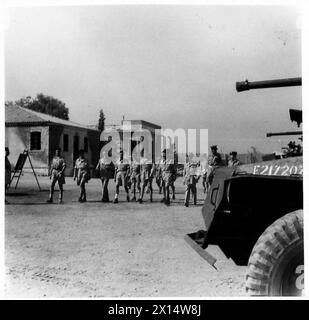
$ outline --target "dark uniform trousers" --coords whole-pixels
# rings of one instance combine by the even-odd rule
[[[102,187],[102,201],[107,202],[109,202],[109,197],[108,188],[109,178],[105,177],[101,177]]]

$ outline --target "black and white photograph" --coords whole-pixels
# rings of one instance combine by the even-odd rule
[[[295,4],[259,4],[157,3],[45,4],[9,6],[5,7],[3,29],[4,83],[3,142],[5,150],[3,204],[4,261],[3,290],[5,299],[204,298],[305,297],[304,262],[303,182],[302,9]],[[186,312],[197,315],[199,310],[191,306]]]

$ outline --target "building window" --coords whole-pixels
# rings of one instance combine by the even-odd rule
[[[32,133],[31,131],[30,142],[30,150],[41,150],[41,132],[33,131]]]
[[[69,151],[69,136],[68,134],[64,134],[63,137],[63,151],[65,152]]]
[[[87,154],[88,150],[88,138],[86,137],[84,137],[84,152],[86,152]]]

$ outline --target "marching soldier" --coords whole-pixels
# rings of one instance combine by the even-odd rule
[[[189,206],[190,194],[191,191],[192,193],[194,206],[197,202],[197,190],[196,185],[199,179],[200,175],[199,161],[195,161],[191,156],[190,158],[185,165],[184,170],[184,183],[186,187],[185,192],[185,197],[184,204],[187,208]]]
[[[175,200],[175,183],[177,176],[177,172],[176,167],[175,165],[175,169],[173,173],[171,187],[170,185],[172,192],[172,199]]]
[[[240,162],[237,158],[237,153],[236,151],[232,151],[231,153],[230,151],[230,158],[228,162],[228,166],[231,167],[237,167],[240,163]]]
[[[123,157],[123,153],[121,150],[119,159],[116,163],[115,168],[115,173],[114,180],[116,183],[116,189],[115,198],[113,202],[114,203],[118,203],[119,189],[120,186],[123,186],[127,195],[126,198],[128,202],[130,201],[128,184],[130,167],[129,164],[125,163]]]
[[[138,161],[134,158],[132,161],[130,168],[130,177],[131,187],[131,191],[133,194],[133,198],[132,196],[131,201],[138,201],[136,198],[136,190],[137,188],[139,195],[141,192],[141,188],[140,184],[141,184],[140,178],[141,170],[141,166]]]
[[[152,186],[152,182],[155,171],[155,164],[152,164],[150,161],[149,163],[145,157],[143,160],[143,162],[141,165],[141,186],[142,184],[141,191],[139,201],[141,203],[143,202],[143,198],[146,187],[147,189],[147,193],[149,190],[150,196],[150,202],[152,202],[153,192]]]
[[[114,174],[114,164],[109,160],[107,156],[108,156],[107,151],[103,152],[102,158],[100,158],[96,167],[96,170],[99,171],[101,181],[102,185],[102,197],[101,201],[104,202],[109,202],[108,184],[110,178],[113,178]]]
[[[159,191],[159,194],[163,193],[162,192],[162,176],[160,168],[160,161],[157,161],[159,162],[155,164],[155,177],[156,183],[158,187]]]
[[[213,180],[214,174],[216,168],[221,165],[221,156],[217,151],[217,145],[210,146],[212,154],[208,156],[208,166],[206,182],[209,186],[211,185]]]
[[[160,169],[162,177],[162,179],[163,199],[160,201],[168,205],[170,204],[170,200],[169,187],[171,187],[174,181],[174,178],[176,174],[176,169],[172,159],[166,159],[166,149],[164,149],[162,153],[162,160],[160,165]]]
[[[46,203],[53,203],[53,199],[54,189],[56,182],[58,182],[59,188],[59,203],[63,203],[63,184],[65,184],[65,178],[64,173],[66,166],[66,165],[65,161],[63,157],[61,157],[61,149],[58,147],[55,151],[55,155],[52,160],[50,168],[50,176],[51,182],[49,198]]]
[[[90,179],[90,171],[88,161],[85,159],[84,154],[84,150],[80,150],[79,152],[79,156],[76,161],[75,164],[73,176],[73,178],[74,182],[77,178],[77,183],[80,187],[80,195],[78,201],[81,202],[86,202],[86,190],[85,185]]]

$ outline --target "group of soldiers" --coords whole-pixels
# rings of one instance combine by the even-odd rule
[[[189,206],[190,193],[192,193],[193,201],[195,206],[197,202],[197,190],[196,186],[201,176],[202,178],[202,184],[204,189],[204,193],[208,193],[208,191],[213,181],[215,170],[219,167],[223,165],[223,162],[220,153],[218,153],[218,149],[217,145],[210,146],[211,153],[208,157],[207,161],[201,162],[199,159],[195,161],[193,156],[187,158],[186,164],[184,167],[184,183],[186,187],[185,190],[185,196],[184,205]],[[241,163],[237,158],[237,152],[235,151],[230,152],[230,157],[228,161],[228,167],[236,167]]]
[[[116,184],[115,197],[112,203],[118,203],[120,187],[123,187],[126,193],[126,201],[135,201],[142,203],[145,192],[149,193],[151,203],[153,199],[153,191],[152,184],[154,177],[159,188],[159,193],[163,193],[163,199],[160,201],[170,205],[170,188],[172,192],[172,198],[175,199],[175,188],[174,183],[176,179],[177,171],[176,166],[173,161],[166,160],[166,149],[162,153],[162,159],[160,163],[156,165],[143,158],[139,161],[135,158],[129,163],[123,159],[123,152],[120,152],[120,156],[116,163],[111,162],[106,152],[103,153],[95,169],[99,174],[102,185],[102,202],[110,202],[108,188],[109,180],[113,178]],[[54,156],[51,162],[49,174],[51,181],[49,197],[46,203],[53,203],[55,185],[58,181],[59,189],[59,203],[63,203],[63,186],[65,183],[65,173],[66,165],[65,160],[61,155],[61,149],[57,148]],[[90,167],[88,162],[84,155],[84,151],[80,149],[79,155],[74,164],[73,179],[80,188],[80,192],[78,202],[86,202],[86,184],[90,179]],[[132,196],[130,199],[130,192]]]
[[[138,159],[135,157],[129,162],[124,159],[123,153],[121,150],[119,159],[114,163],[110,161],[107,152],[103,152],[100,159],[97,164],[96,169],[102,182],[102,202],[109,202],[108,184],[110,179],[114,179],[116,185],[113,203],[118,203],[120,187],[124,188],[127,201],[135,201],[142,204],[145,192],[149,194],[149,199],[151,203],[153,199],[153,189],[152,185],[154,178],[158,187],[159,193],[163,195],[161,202],[169,206],[171,198],[175,200],[175,181],[177,177],[177,166],[172,156],[167,157],[167,150],[163,149],[161,159],[156,165],[145,158]],[[204,192],[207,193],[212,182],[216,168],[222,165],[222,160],[216,145],[211,146],[211,155],[208,156],[207,162],[203,163],[191,156],[187,156],[186,162],[183,172],[185,191],[184,205],[189,207],[190,194],[192,193],[193,202],[196,206],[197,200],[197,190],[196,186],[201,176]],[[57,148],[50,167],[50,175],[51,183],[48,203],[53,203],[54,188],[57,181],[59,185],[59,203],[63,203],[63,184],[65,184],[65,177],[64,173],[66,166],[64,158],[62,157],[60,148]],[[84,151],[80,150],[79,155],[75,162],[73,174],[73,179],[80,188],[78,202],[86,202],[86,183],[91,179],[89,164],[84,155]],[[237,158],[237,152],[233,151],[230,155],[228,166],[234,167],[240,164]]]
[[[170,205],[170,188],[172,191],[172,198],[175,199],[175,188],[174,183],[176,179],[177,169],[173,161],[166,160],[166,150],[163,150],[162,155],[162,160],[157,165],[147,159],[142,157],[140,160],[133,156],[133,160],[129,162],[124,160],[123,156],[123,152],[120,152],[120,158],[115,164],[111,163],[107,156],[107,153],[103,153],[102,157],[97,164],[96,169],[99,172],[102,183],[102,202],[109,202],[108,189],[108,180],[113,177],[116,184],[115,198],[114,198],[113,203],[118,203],[118,200],[120,187],[123,187],[126,193],[126,200],[129,201],[143,202],[145,192],[149,193],[150,203],[153,199],[153,189],[152,184],[154,179],[155,179],[159,189],[159,193],[163,193],[163,199],[160,201]],[[132,196],[130,199],[130,192]]]
[[[159,189],[159,194],[163,195],[161,202],[169,205],[171,199],[175,200],[175,183],[177,176],[177,166],[172,156],[167,156],[166,148],[162,153],[160,161],[156,164],[143,157],[139,162],[135,157],[131,162],[124,161],[123,152],[120,152],[120,156],[116,163],[111,162],[106,152],[103,153],[96,167],[98,173],[102,184],[102,202],[109,202],[108,184],[110,179],[114,179],[116,185],[113,203],[118,203],[120,187],[123,187],[126,193],[126,200],[142,203],[145,193],[148,193],[150,202],[153,200],[153,189],[152,184],[154,179]],[[188,156],[183,171],[185,190],[184,205],[188,207],[191,193],[193,199],[193,203],[197,204],[197,190],[196,186],[201,176],[204,190],[204,193],[208,193],[209,188],[212,183],[216,168],[222,165],[222,161],[221,156],[216,145],[211,146],[211,153],[208,157],[207,162],[201,163],[200,160],[195,160],[194,157]],[[55,184],[58,183],[59,187],[59,203],[63,203],[63,186],[65,183],[65,174],[66,164],[65,160],[61,155],[61,149],[57,148],[54,156],[51,162],[49,175],[51,180],[49,196],[47,203],[53,203]],[[74,165],[73,175],[73,179],[80,188],[78,202],[87,202],[86,191],[86,183],[91,179],[90,167],[88,162],[84,155],[84,151],[80,150]],[[8,159],[9,149],[6,147],[5,168],[5,188],[9,187],[11,173],[10,164]],[[227,165],[234,168],[240,164],[237,158],[237,152],[232,151]]]

